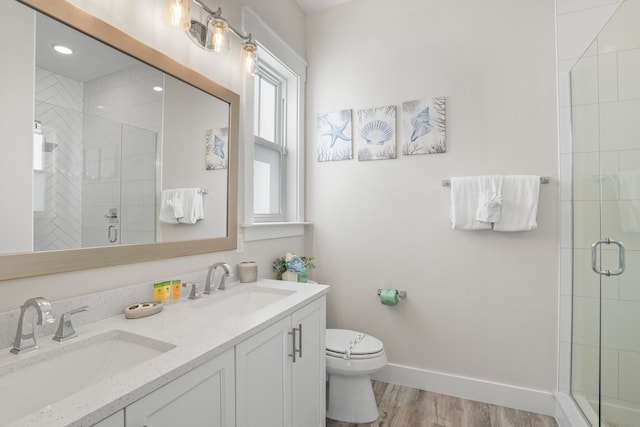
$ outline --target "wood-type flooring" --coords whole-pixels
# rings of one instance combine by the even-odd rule
[[[373,423],[354,424],[327,419],[327,427],[558,427],[555,419],[549,416],[497,406],[489,404],[386,383],[373,380],[373,387],[380,414],[379,418]]]

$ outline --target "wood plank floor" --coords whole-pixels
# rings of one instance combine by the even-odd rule
[[[373,387],[381,417],[373,423],[358,424],[346,423],[327,419],[327,427],[558,427],[554,418],[547,416],[449,396],[377,381],[373,381]]]

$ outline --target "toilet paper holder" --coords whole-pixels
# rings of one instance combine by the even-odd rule
[[[398,290],[398,297],[403,299],[406,298],[407,293],[404,291]],[[377,295],[380,296],[382,289],[378,288],[380,289],[377,289]]]

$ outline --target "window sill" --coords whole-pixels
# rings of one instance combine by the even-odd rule
[[[300,236],[304,235],[305,230],[305,226],[313,224],[309,222],[272,222],[270,223],[261,223],[241,224],[240,226],[243,230],[244,238],[244,242],[279,238]]]

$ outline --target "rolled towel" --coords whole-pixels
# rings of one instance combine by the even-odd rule
[[[503,177],[499,175],[478,176],[479,180],[480,192],[478,203],[478,208],[476,212],[476,220],[483,222],[492,223],[496,222],[500,219],[502,200],[502,193]]]

